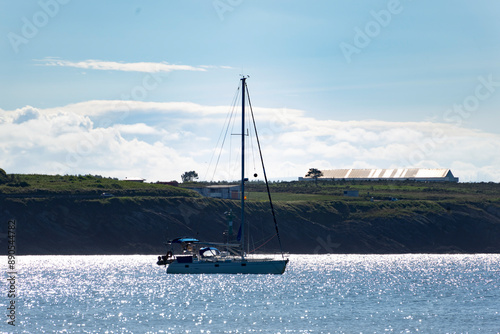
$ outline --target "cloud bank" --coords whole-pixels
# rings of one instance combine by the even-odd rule
[[[156,73],[160,72],[183,71],[206,71],[209,66],[201,66],[197,67],[188,65],[180,65],[170,64],[166,62],[138,62],[130,63],[110,61],[94,60],[72,61],[55,58],[46,58],[40,61],[41,64],[47,66],[71,67],[84,69],[99,70],[118,71],[133,72]]]
[[[215,159],[213,154],[230,106],[207,106],[186,102],[170,102],[110,101],[94,100],[47,109],[29,106],[9,111],[0,110],[0,167],[11,173],[74,174],[95,174],[122,178],[129,177],[141,177],[153,182],[159,180],[180,180],[180,174],[195,169],[202,178],[234,180],[238,178],[239,169],[229,163],[219,163],[220,172],[212,172]],[[293,109],[254,108],[268,176],[273,179],[290,180],[302,176],[312,167],[323,169],[336,168],[392,168],[405,167],[450,168],[461,181],[489,181],[500,182],[500,136],[446,123],[422,122],[391,122],[372,120],[342,122],[308,117],[305,111]],[[236,136],[229,135],[222,156],[229,155],[229,147],[237,148],[239,144]],[[253,174],[253,161],[259,159],[249,146],[249,173]]]

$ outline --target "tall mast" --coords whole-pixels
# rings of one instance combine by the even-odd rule
[[[244,228],[244,213],[245,191],[245,159],[244,161],[245,154],[245,103],[246,77],[243,75],[241,79],[242,83],[242,118],[241,141],[241,149],[242,153],[241,160],[241,253],[242,259],[244,256],[244,235],[245,237]]]

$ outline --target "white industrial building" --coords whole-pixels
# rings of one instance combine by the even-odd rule
[[[404,181],[408,180],[413,181],[438,182],[459,182],[459,177],[454,177],[450,169],[436,169],[414,168],[400,168],[398,169],[344,169],[322,170],[323,175],[317,179],[322,180],[371,181],[382,181],[386,180],[397,181]],[[312,177],[299,177],[299,181],[304,181],[315,180]]]
[[[187,188],[196,191],[203,196],[215,198],[230,199],[240,199],[240,185],[209,185],[211,186],[197,187],[193,187]]]

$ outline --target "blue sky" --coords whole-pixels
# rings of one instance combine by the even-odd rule
[[[500,112],[500,40],[499,1],[440,1],[261,1],[239,0],[179,1],[97,1],[41,0],[16,2],[0,1],[0,90],[0,167],[9,173],[94,174],[117,177],[142,177],[150,181],[180,179],[181,173],[193,169],[204,175],[241,74],[247,74],[251,97],[267,142],[263,142],[270,178],[291,179],[304,175],[309,168],[389,168],[406,167],[449,168],[463,181],[500,181]]]

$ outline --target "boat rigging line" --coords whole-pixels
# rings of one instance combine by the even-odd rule
[[[248,104],[250,108],[250,112],[252,117],[253,124],[255,135],[260,156],[263,172],[263,174],[267,190],[268,196],[276,231],[276,234],[278,238],[282,259],[284,256],[281,239],[279,233],[278,224],[276,218],[274,207],[273,205],[270,191],[266,172],[261,148],[256,125],[255,119],[247,86],[246,88],[246,81],[242,81],[245,86],[242,88],[246,90],[247,96]]]
[[[231,122],[235,114],[236,105],[239,99],[240,85],[238,87],[233,98],[233,102],[232,103],[231,108],[227,115],[217,141],[216,145],[216,149],[213,151],[206,174],[208,174],[215,154],[221,140],[222,135],[224,134],[220,148],[218,153],[217,159],[212,176],[210,182],[214,180],[218,165],[219,164],[223,149],[227,136]]]

